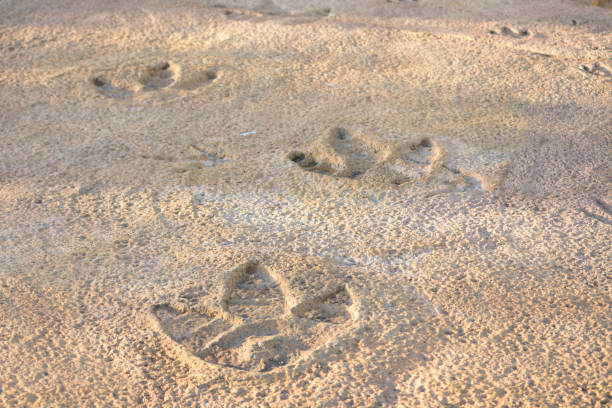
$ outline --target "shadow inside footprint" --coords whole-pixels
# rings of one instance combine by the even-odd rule
[[[216,313],[202,306],[201,298],[204,293],[201,287],[192,287],[179,294],[176,302],[159,304],[152,307],[151,312],[158,328],[175,343],[203,361],[243,371],[267,372],[298,361],[348,329],[354,323],[351,311],[352,301],[346,288],[342,286],[333,291],[307,301],[295,307],[289,312],[286,308],[284,292],[279,282],[264,266],[256,262],[250,262],[234,270],[226,280],[226,291],[222,308]]]
[[[305,16],[322,17],[328,17],[331,12],[331,8],[324,8],[320,9],[314,10],[311,12],[304,13]]]
[[[288,154],[288,159],[292,161],[305,170],[310,171],[321,174],[332,175],[336,172],[331,166],[325,165],[320,164],[311,154],[307,154],[299,151],[293,151]]]
[[[186,90],[193,90],[210,83],[214,81],[218,76],[216,71],[212,70],[205,70],[196,74],[177,83],[176,88]]]
[[[338,127],[332,129],[329,134],[322,142],[322,147],[325,152],[324,158],[318,159],[310,153],[305,153],[298,151],[289,152],[288,159],[299,165],[302,169],[320,174],[331,175],[344,178],[357,179],[364,175],[366,171],[376,163],[376,157],[368,151],[364,142],[357,138],[352,136],[344,128]]]
[[[117,88],[109,81],[102,77],[93,77],[90,81],[93,86],[97,88],[99,92],[108,97],[122,100],[129,99],[133,93],[127,89]]]
[[[171,339],[182,344],[195,354],[206,347],[213,338],[231,327],[230,323],[211,314],[197,312],[190,309],[185,309],[176,305],[163,304],[153,307],[153,313],[157,318],[162,329]]]
[[[606,77],[612,77],[612,70],[596,61],[592,66],[584,65],[580,65],[580,69],[589,74],[597,76]]]
[[[174,82],[175,71],[169,62],[162,62],[146,69],[139,82],[147,89],[150,90],[165,88],[173,84]]]
[[[529,31],[525,29],[517,29],[512,27],[504,26],[501,29],[501,33],[504,35],[509,36],[515,38],[517,38],[529,36]]]

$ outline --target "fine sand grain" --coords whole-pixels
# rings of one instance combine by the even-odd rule
[[[0,407],[296,407],[602,407],[612,405],[612,11],[610,1],[570,0],[346,0],[42,1],[0,0]]]

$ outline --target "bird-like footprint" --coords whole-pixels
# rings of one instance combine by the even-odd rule
[[[358,178],[376,163],[376,157],[371,154],[365,144],[362,140],[349,134],[344,128],[338,127],[331,130],[330,134],[323,142],[324,147],[328,150],[327,154],[322,153],[317,157],[310,153],[306,153],[294,151],[289,154],[288,158],[305,170],[323,174],[334,175],[339,177]]]
[[[91,84],[101,93],[106,96],[114,99],[127,100],[136,95],[141,91],[160,91],[168,88],[183,91],[192,91],[211,83],[218,78],[218,72],[214,69],[206,69],[183,72],[180,66],[171,62],[161,62],[142,69],[137,81],[138,86],[130,87],[131,89],[117,87],[109,80],[102,76],[95,76],[90,79]]]
[[[437,155],[437,150],[432,141],[426,138],[417,143],[413,143],[393,149],[387,146],[377,145],[352,135],[344,128],[339,127],[333,129],[328,136],[319,141],[315,151],[306,153],[299,151],[294,151],[289,154],[288,158],[305,170],[322,174],[354,179],[367,178],[371,180],[395,184],[400,184],[426,176],[430,171]]]
[[[491,191],[501,188],[508,168],[508,164],[504,155],[494,152],[483,151],[471,146],[450,140],[423,138],[416,142],[388,142],[374,136],[356,137],[343,128],[334,128],[329,135],[316,141],[312,150],[306,152],[295,150],[289,153],[288,158],[303,170],[324,175],[363,180],[371,183],[380,184],[400,185],[418,183],[436,194],[458,192],[477,189]]]
[[[286,365],[295,363],[350,327],[353,322],[351,311],[352,300],[345,286],[338,286],[333,292],[321,294],[294,307],[288,307],[285,290],[276,278],[261,263],[251,262],[236,269],[226,281],[224,299],[218,310],[214,311],[206,308],[198,301],[207,295],[197,289],[182,294],[176,302],[155,305],[152,309],[152,316],[159,329],[172,340],[176,347],[182,347],[201,360],[212,364],[249,372],[267,372]]]

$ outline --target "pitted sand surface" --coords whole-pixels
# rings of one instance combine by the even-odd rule
[[[540,407],[605,406],[612,403],[612,246],[612,11],[605,1],[598,8],[585,1],[342,1],[338,0],[75,2],[0,1],[0,352],[0,407],[388,406],[409,407],[475,406]]]

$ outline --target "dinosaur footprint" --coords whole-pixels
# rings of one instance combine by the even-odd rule
[[[414,179],[421,179],[429,173],[438,155],[437,149],[433,142],[426,138],[415,144],[411,144],[398,149],[392,149],[388,146],[380,146],[376,148],[361,139],[351,135],[343,128],[335,128],[330,133],[328,137],[320,141],[318,147],[314,153],[308,153],[294,151],[289,154],[288,158],[303,169],[309,171],[329,175],[354,179],[363,178],[368,178],[372,181],[379,181],[384,183],[401,184]]]
[[[213,312],[202,306],[202,299],[208,295],[197,288],[181,293],[176,302],[155,305],[152,309],[152,315],[159,329],[172,340],[172,344],[187,351],[201,360],[211,364],[254,373],[271,371],[283,366],[296,363],[329,341],[347,330],[355,322],[351,310],[353,303],[347,289],[343,286],[297,305],[289,310],[286,300],[286,294],[278,280],[268,270],[265,266],[255,262],[251,262],[236,269],[225,282],[226,291],[219,311]]]
[[[499,31],[499,32],[495,30],[489,30],[489,33],[495,35],[499,33],[500,33],[505,36],[509,37],[516,38],[526,37],[530,35],[529,31],[526,29],[518,29],[514,27],[508,26],[502,26]]]
[[[467,144],[441,138],[434,140],[424,138],[415,143],[387,142],[374,136],[360,138],[350,135],[344,128],[334,128],[327,137],[318,140],[311,152],[292,151],[287,157],[302,169],[311,172],[339,177],[365,180],[371,183],[380,184],[400,185],[417,182],[426,188],[433,191],[429,196],[441,193],[461,192],[471,190],[482,190],[491,191],[501,188],[508,170],[508,157],[502,153],[482,150]]]
[[[318,158],[312,154],[296,151],[289,153],[289,159],[297,164],[305,170],[323,174],[334,175],[339,177],[358,178],[376,163],[376,159],[368,149],[363,141],[357,138],[352,136],[343,128],[338,127],[331,130],[330,134],[323,142],[324,148]]]
[[[136,95],[141,91],[159,91],[167,88],[176,89],[182,91],[192,91],[209,84],[218,78],[218,72],[214,69],[208,69],[183,72],[180,66],[171,62],[162,62],[142,69],[137,81],[139,85],[134,87],[133,90],[115,87],[112,82],[102,76],[96,76],[90,79],[91,84],[101,93],[108,97],[124,100]]]

